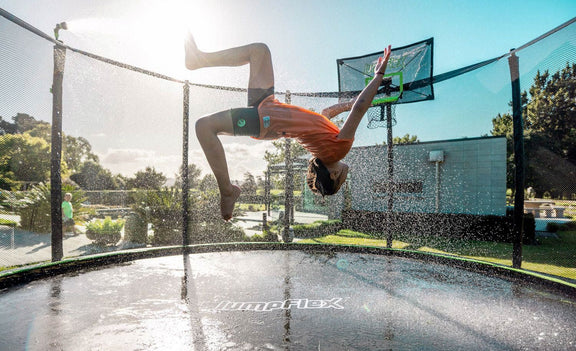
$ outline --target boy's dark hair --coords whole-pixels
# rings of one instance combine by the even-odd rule
[[[321,160],[315,157],[309,160],[308,162],[307,183],[312,192],[324,196],[329,195],[333,195],[335,191],[334,181],[330,178],[330,173]]]

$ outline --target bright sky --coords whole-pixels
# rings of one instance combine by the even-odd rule
[[[387,45],[402,46],[434,36],[434,74],[442,73],[498,56],[535,38],[576,16],[576,0],[496,0],[474,1],[454,0],[418,1],[360,0],[354,1],[332,0],[292,0],[283,2],[266,0],[41,0],[0,0],[0,7],[48,34],[52,34],[55,24],[66,20],[70,30],[60,32],[60,39],[72,47],[193,82],[245,87],[247,83],[247,70],[243,68],[213,69],[189,72],[183,68],[182,36],[187,27],[194,33],[201,49],[211,51],[258,41],[267,43],[273,54],[276,78],[276,90],[301,92],[338,91],[336,59],[376,52]],[[131,110],[132,114],[144,116],[158,108],[157,119],[136,122],[111,121],[116,125],[133,131],[114,135],[115,142],[110,141],[111,132],[93,127],[94,135],[88,135],[85,124],[66,123],[66,104],[64,116],[64,127],[71,135],[87,137],[105,165],[114,172],[129,173],[145,167],[147,160],[170,176],[176,171],[180,161],[181,120],[163,115],[164,104],[180,102],[170,93],[181,94],[181,86],[161,83],[167,96],[153,95],[123,107],[130,88],[117,92],[123,81],[120,77],[114,88],[109,87],[118,97],[106,105],[96,106],[103,97],[96,94],[67,103],[69,109],[92,106],[102,115],[116,116],[117,109]],[[225,138],[232,178],[240,179],[247,170],[258,176],[264,168],[263,153],[271,144],[237,138]],[[196,103],[193,95],[192,104],[199,104],[191,116],[192,122],[201,115],[222,109],[218,103],[208,98]],[[6,104],[0,113],[6,120],[19,112],[29,113],[40,119],[50,120],[50,115],[42,115],[31,107],[29,112],[15,102],[12,108]],[[209,171],[196,141],[192,136],[190,148],[190,160]],[[144,132],[137,133],[143,127],[156,129],[164,141],[150,142]],[[67,71],[86,72],[85,67],[67,61]],[[92,124],[102,122],[106,117],[96,120],[83,110],[74,117],[92,119]],[[442,139],[424,135],[426,131],[406,131],[428,140]],[[146,142],[165,146],[145,147]],[[44,75],[51,80],[51,70]],[[242,101],[234,102],[235,106],[242,106]],[[75,77],[79,82],[86,77]]]

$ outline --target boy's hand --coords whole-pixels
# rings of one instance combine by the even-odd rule
[[[387,64],[390,57],[391,51],[391,45],[389,45],[383,52],[383,56],[378,58],[377,62],[375,67],[374,74],[380,73],[384,74],[386,69]]]

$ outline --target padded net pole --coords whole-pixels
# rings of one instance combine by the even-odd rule
[[[182,168],[181,172],[182,182],[182,226],[183,246],[186,247],[189,245],[189,235],[188,231],[189,225],[189,180],[188,163],[189,119],[189,98],[190,86],[188,81],[186,81],[183,87],[183,138],[182,161]]]
[[[52,116],[51,143],[51,174],[50,178],[51,186],[51,259],[53,262],[60,261],[63,256],[63,244],[62,205],[62,189],[61,170],[62,148],[62,88],[65,62],[66,49],[63,45],[56,44],[53,51],[54,63],[52,93],[53,97]]]
[[[270,190],[271,186],[270,171],[271,171],[269,166],[265,172],[265,194],[264,192],[265,200],[265,207],[268,218],[271,214],[271,201]]]
[[[285,185],[285,202],[284,219],[283,242],[291,242],[292,238],[290,234],[290,226],[292,222],[293,214],[293,205],[292,207],[293,199],[293,177],[292,168],[291,145],[291,139],[287,138],[285,140],[285,164],[286,168]],[[286,91],[285,100],[287,104],[291,104],[291,96],[290,91]]]
[[[387,209],[389,214],[388,221],[390,222],[392,217],[391,213],[393,209],[394,199],[394,182],[393,178],[394,172],[393,140],[392,124],[392,108],[390,103],[385,105],[387,118],[387,150],[388,172],[388,202]],[[393,238],[392,231],[390,223],[388,223],[387,230],[387,247],[391,249]]]
[[[514,268],[521,268],[522,259],[523,216],[524,208],[524,186],[525,180],[524,167],[524,151],[523,128],[521,97],[519,74],[519,59],[512,50],[508,60],[511,78],[512,96],[513,124],[514,152],[515,174],[515,193],[513,217],[514,242],[513,243],[513,255],[512,259]]]

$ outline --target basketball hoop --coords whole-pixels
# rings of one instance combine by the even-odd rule
[[[385,76],[382,85],[380,98],[373,101],[372,107],[368,109],[367,113],[368,117],[368,129],[382,128],[390,128],[395,125],[396,125],[395,112],[396,103],[402,95],[402,72],[386,75]],[[400,88],[396,94],[392,94],[392,76],[398,76],[399,80],[395,86]]]
[[[396,125],[396,112],[395,114],[396,104],[387,103],[379,105],[370,107],[367,112],[368,122],[367,126],[369,129],[384,128],[388,128],[388,116],[390,116],[391,122],[391,126]]]

